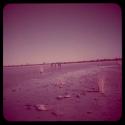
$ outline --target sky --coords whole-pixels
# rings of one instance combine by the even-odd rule
[[[53,62],[74,61],[87,60],[109,58],[116,58],[122,56],[122,25],[121,8],[116,4],[9,4],[4,7],[3,14],[3,65],[9,65],[32,64],[39,64],[45,62]]]

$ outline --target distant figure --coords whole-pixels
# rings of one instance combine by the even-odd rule
[[[56,68],[56,63],[54,63],[54,67]]]
[[[53,63],[51,63],[51,68],[53,68]]]
[[[61,68],[61,63],[58,63],[58,68]]]
[[[105,83],[105,80],[104,76],[100,76],[98,80],[99,92],[103,94],[105,93],[104,89],[105,85],[104,87]]]

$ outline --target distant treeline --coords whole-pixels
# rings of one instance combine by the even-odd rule
[[[100,59],[92,60],[82,61],[70,62],[62,62],[62,64],[73,63],[78,63],[91,62],[95,62],[108,61],[119,61],[123,59],[121,58],[116,58],[114,59]]]
[[[119,61],[123,59],[121,58],[115,58],[113,59],[98,59],[94,60],[82,61],[68,62],[51,62],[54,63],[59,63],[63,64],[76,63],[80,63],[91,62],[95,62],[108,61]],[[29,64],[17,65],[13,65],[3,66],[6,67],[10,67],[23,66],[28,66],[39,65],[43,65],[52,64],[50,63],[43,63],[41,64]]]

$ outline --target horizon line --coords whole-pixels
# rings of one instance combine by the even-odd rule
[[[29,63],[25,64],[15,64],[7,65],[3,65],[3,67],[12,66],[23,66],[36,65],[42,65],[54,63],[64,63],[62,64],[71,63],[78,63],[87,62],[100,61],[104,61],[108,60],[106,61],[111,60],[121,60],[122,58],[123,57],[120,57],[116,58],[110,58],[96,59],[91,60],[77,61],[68,61],[60,62],[62,61],[54,62],[48,62],[38,63],[40,64],[36,63],[30,64]]]

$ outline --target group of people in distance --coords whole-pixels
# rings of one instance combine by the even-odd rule
[[[52,67],[57,68],[55,67],[60,68],[61,68],[61,63],[51,63],[51,68],[54,68]]]
[[[61,63],[51,63],[51,68],[56,68],[61,69]],[[42,73],[47,69],[43,66],[41,66],[40,69],[40,73]]]

